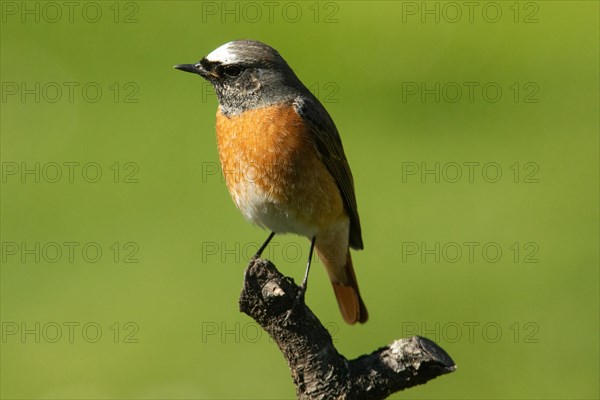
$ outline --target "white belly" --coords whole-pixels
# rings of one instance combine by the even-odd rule
[[[280,202],[268,193],[258,185],[252,182],[246,182],[242,181],[235,184],[231,191],[232,198],[246,219],[250,222],[270,230],[276,233],[292,233],[311,238],[317,234],[318,227],[312,224],[308,224],[300,219],[291,206]]]

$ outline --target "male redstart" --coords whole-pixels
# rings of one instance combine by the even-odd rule
[[[235,203],[247,220],[272,231],[255,256],[259,257],[275,234],[292,233],[307,237],[312,242],[301,294],[306,290],[313,249],[317,251],[329,275],[344,320],[350,324],[367,322],[368,314],[359,292],[349,249],[364,249],[352,175],[338,131],[331,117],[319,101],[304,85],[276,50],[260,41],[238,40],[222,45],[195,64],[180,64],[173,68],[200,75],[214,86],[219,102],[216,118],[216,127],[219,155],[227,186]]]

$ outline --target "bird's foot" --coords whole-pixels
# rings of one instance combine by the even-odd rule
[[[299,286],[299,289],[293,301],[291,308],[287,311],[286,316],[284,320],[284,323],[288,323],[291,316],[296,310],[300,308],[300,306],[304,305],[305,295],[307,290],[307,286],[305,282],[303,282],[303,284]]]

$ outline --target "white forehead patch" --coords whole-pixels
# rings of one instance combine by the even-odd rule
[[[213,51],[205,57],[207,60],[213,62],[220,62],[225,64],[228,63],[232,63],[237,62],[238,58],[234,52],[233,53],[231,43],[226,43]]]

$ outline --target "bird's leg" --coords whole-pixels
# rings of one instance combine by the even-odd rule
[[[298,298],[303,298],[306,292],[309,273],[311,265],[314,247],[315,246],[316,236],[314,236],[311,241],[311,243],[305,274],[301,285],[300,286],[300,290],[298,294]]]
[[[253,260],[259,259],[265,249],[268,245],[274,236],[275,234],[275,232],[271,232],[267,239],[266,240],[258,250],[257,252],[252,259]]]
[[[304,298],[307,288],[308,277],[312,260],[312,257],[316,239],[316,236],[312,238],[311,243],[307,265],[304,278],[297,294],[293,304],[286,314],[285,321],[287,321],[291,315],[294,310],[303,302]]]

